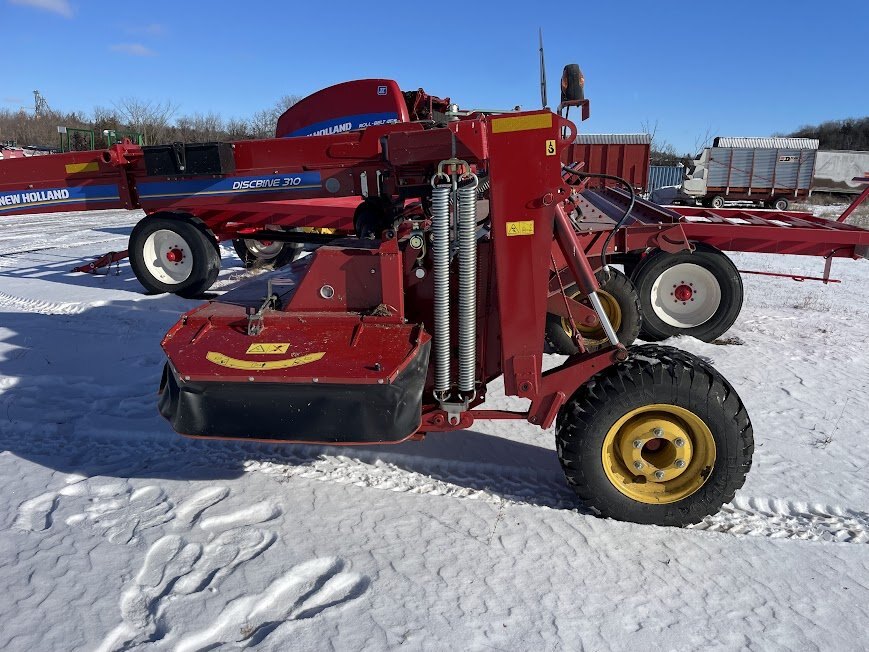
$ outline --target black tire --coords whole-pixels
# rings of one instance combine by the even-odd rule
[[[626,346],[632,344],[639,335],[641,326],[641,314],[637,293],[630,279],[616,269],[610,269],[608,273],[601,269],[595,274],[601,287],[599,296],[607,314],[612,318],[614,308],[613,301],[617,304],[618,318],[615,327],[619,341]],[[571,326],[558,315],[547,313],[546,336],[549,343],[556,352],[566,355],[573,355],[579,351],[571,336]],[[609,341],[601,328],[587,334],[583,333],[586,348],[590,351],[595,351],[609,345]],[[570,298],[580,293],[575,283],[564,288]]]
[[[624,256],[622,261],[625,275],[630,279],[633,275],[636,269],[640,263],[642,258],[641,253],[637,253]]]
[[[790,203],[788,199],[784,197],[776,197],[772,202],[772,208],[779,211],[787,211],[790,206]]]
[[[280,250],[273,254],[266,254],[255,245],[259,241],[239,238],[232,241],[235,251],[246,268],[256,268],[265,267],[278,268],[290,264],[304,252],[304,246],[300,243],[292,243],[286,242],[280,243],[274,242],[275,245],[280,244]]]
[[[720,251],[707,245],[697,244],[694,252],[684,251],[672,254],[658,250],[646,256],[637,268],[632,279],[637,290],[642,317],[640,337],[648,341],[657,341],[680,335],[686,335],[708,342],[715,340],[732,326],[740,313],[743,301],[743,286],[741,276],[732,261]],[[701,275],[709,283],[708,292],[692,288],[688,301],[679,301],[676,288],[662,288],[660,283],[655,293],[655,282],[666,272],[682,264],[697,266],[706,273],[695,269],[695,274]],[[667,290],[671,290],[673,305],[663,302],[670,300],[670,296],[662,294]],[[709,297],[710,304],[698,302],[694,306],[690,305],[702,297],[703,302]],[[715,292],[719,295],[718,303],[714,303]],[[676,281],[679,289],[686,286]],[[682,315],[669,313],[683,311]]]
[[[725,200],[722,196],[716,195],[709,200],[710,207],[718,209],[724,208],[725,204]]]
[[[151,293],[173,293],[186,298],[195,298],[200,296],[213,285],[219,274],[221,262],[217,241],[207,228],[186,216],[165,216],[153,215],[140,220],[131,232],[128,249],[131,267],[142,286]],[[183,266],[186,259],[190,272],[184,277],[171,278],[170,273],[175,273],[161,256],[155,256],[153,250],[161,244],[158,240],[167,243],[164,247],[172,247],[180,251],[178,265]],[[150,252],[146,261],[146,249]]]
[[[750,470],[753,451],[753,430],[744,405],[731,385],[715,370],[697,357],[670,347],[644,345],[630,348],[628,360],[601,372],[580,388],[559,412],[556,427],[556,440],[558,455],[568,482],[585,505],[604,517],[644,524],[682,526],[698,522],[732,500]],[[649,443],[661,436],[677,439],[656,439],[665,444],[648,455],[675,454],[671,458],[656,462],[670,474],[683,474],[661,480],[648,479],[641,473],[652,474],[657,466],[646,466],[643,471],[631,471],[619,451],[636,450],[640,460],[646,460],[648,444],[616,447],[621,438],[631,438],[651,422],[663,426],[660,431],[648,431]],[[678,443],[683,435],[691,442],[691,447]],[[707,427],[707,431],[692,425],[696,421]],[[681,415],[690,414],[691,422],[682,420]],[[674,467],[681,462],[685,470]]]

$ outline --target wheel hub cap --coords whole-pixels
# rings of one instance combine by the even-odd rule
[[[147,271],[155,280],[168,285],[177,285],[186,281],[193,272],[194,254],[190,244],[184,238],[181,234],[169,229],[160,229],[148,235],[142,246],[143,263]]]
[[[676,300],[684,302],[693,300],[694,291],[691,286],[684,283],[674,287],[673,294]]]
[[[635,420],[624,432],[621,441],[619,453],[624,461],[628,462],[627,467],[633,470],[635,475],[645,477],[648,481],[657,482],[674,479],[683,474],[693,458],[693,448],[689,434],[681,424],[666,419],[650,417]]]
[[[679,263],[667,268],[655,279],[651,289],[651,307],[654,315],[667,325],[682,329],[694,328],[707,322],[715,316],[724,297],[720,283],[714,274],[703,266],[692,263]]]
[[[632,410],[619,419],[607,432],[602,449],[602,461],[607,478],[617,490],[632,500],[650,504],[663,504],[676,502],[690,496],[702,487],[712,472],[716,457],[716,445],[710,429],[700,417],[685,408],[667,404],[652,404]]]

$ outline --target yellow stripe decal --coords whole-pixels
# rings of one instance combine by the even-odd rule
[[[504,117],[492,119],[492,133],[503,133],[539,129],[552,128],[552,113],[547,112],[539,114],[502,118]]]
[[[317,361],[324,357],[325,352],[318,352],[281,360],[268,360],[260,361],[242,360],[230,357],[222,353],[209,351],[206,356],[209,361],[220,366],[233,369],[252,371],[281,369],[290,368],[303,365]]]
[[[97,162],[89,162],[87,163],[76,163],[66,164],[65,168],[67,174],[73,174],[87,172],[95,172],[99,170],[99,166]]]

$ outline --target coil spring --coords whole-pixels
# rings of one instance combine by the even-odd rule
[[[460,392],[473,392],[475,385],[476,359],[476,319],[477,251],[476,246],[477,182],[460,187],[457,191],[458,208],[459,272],[458,342],[459,349],[458,372],[458,387]]]
[[[432,190],[432,251],[434,294],[434,392],[442,396],[450,390],[450,326],[449,303],[450,223],[450,185],[436,185]]]

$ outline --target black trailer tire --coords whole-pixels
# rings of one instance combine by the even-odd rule
[[[611,268],[608,272],[600,269],[596,275],[601,288],[598,294],[605,311],[611,322],[621,343],[627,346],[633,343],[639,335],[641,326],[641,314],[637,293],[630,279],[619,271]],[[572,338],[572,329],[568,320],[557,315],[548,313],[546,323],[546,338],[553,349],[558,353],[569,355],[576,354],[579,350]],[[584,339],[585,346],[590,351],[595,351],[609,345],[609,341],[601,327],[591,329],[578,327]],[[580,293],[575,283],[564,288],[570,298]]]
[[[263,241],[240,238],[232,241],[234,249],[246,268],[270,267],[277,268],[290,264],[304,252],[304,244],[298,243],[271,241]]]
[[[779,211],[787,211],[790,206],[790,203],[788,199],[784,197],[776,197],[772,202],[772,208]]]
[[[556,426],[557,453],[569,484],[583,503],[601,516],[630,522],[668,526],[682,526],[699,522],[732,500],[750,470],[754,445],[752,426],[742,401],[727,380],[699,358],[670,347],[645,345],[630,348],[629,359],[594,376],[559,411]]]
[[[186,216],[154,216],[143,217],[134,227],[129,238],[129,255],[131,267],[142,286],[151,293],[173,293],[183,297],[195,298],[200,296],[214,284],[220,271],[220,254],[216,239],[207,228]]]
[[[725,198],[719,195],[715,195],[717,196],[712,197],[710,201],[709,200],[709,205],[713,208],[719,209],[725,206]]]
[[[743,286],[741,276],[732,261],[722,251],[698,243],[694,252],[668,253],[658,250],[646,256],[636,270],[632,279],[637,290],[642,317],[640,338],[649,341],[659,341],[673,336],[686,335],[708,342],[713,341],[731,327],[739,315],[743,301]]]
[[[632,278],[635,271],[642,259],[642,252],[625,255],[622,258],[622,262],[624,270],[624,273],[629,279]]]

